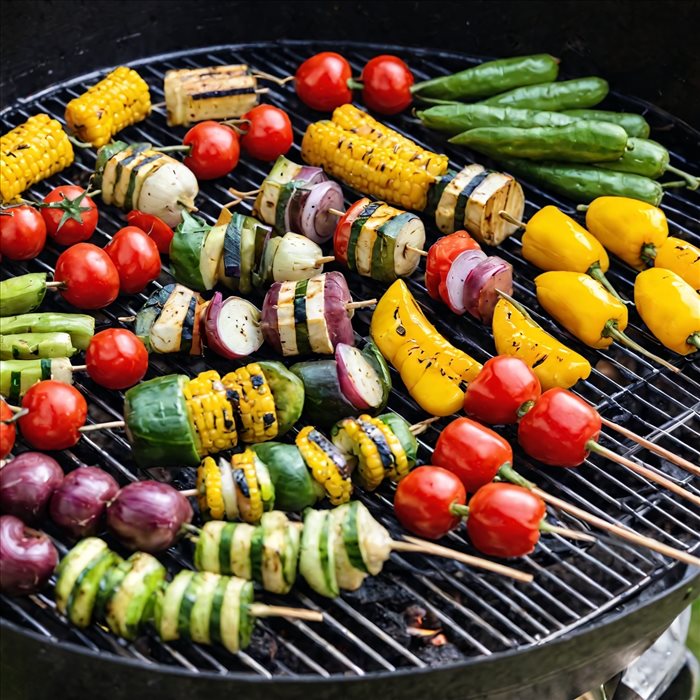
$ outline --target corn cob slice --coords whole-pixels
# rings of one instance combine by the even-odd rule
[[[394,457],[394,461],[392,467],[385,473],[392,481],[398,482],[410,472],[410,468],[406,453],[400,441],[388,425],[379,419],[366,415],[361,415],[358,420],[366,422],[376,427],[383,435]]]
[[[315,480],[325,489],[332,504],[338,505],[348,502],[352,493],[352,483],[350,479],[347,462],[340,451],[324,436],[312,426],[307,426],[300,431],[295,441],[301,455]]]
[[[235,413],[231,402],[228,397],[226,389],[218,373],[214,369],[200,374],[188,382],[183,391],[193,424],[200,440],[200,455],[204,456],[235,447],[238,442],[235,419]]]
[[[268,382],[260,366],[255,362],[228,374],[223,379],[223,383],[227,390],[228,395],[237,408],[241,425],[240,432],[241,439],[245,442],[252,443],[262,442],[273,439],[278,434],[278,423],[274,399]]]
[[[101,147],[110,141],[111,137],[126,127],[143,120],[150,114],[151,108],[150,94],[148,86],[141,76],[134,70],[125,66],[120,66],[95,85],[91,86],[86,92],[69,102],[65,110],[65,120],[70,131],[83,141],[91,143],[95,147]]]
[[[210,119],[218,120],[241,116],[258,104],[257,79],[250,71],[248,65],[229,65],[190,69],[171,70],[165,73],[164,88],[167,113],[167,122],[169,126],[180,125],[186,126],[192,123]]]
[[[231,459],[233,473],[238,495],[238,506],[241,519],[248,523],[254,524],[258,522],[263,515],[264,507],[262,495],[257,475],[255,460],[255,453],[247,448],[243,453],[235,454]]]
[[[197,496],[198,503],[202,516],[207,519],[219,520],[223,519],[226,514],[225,504],[222,493],[222,478],[220,469],[212,457],[206,457],[198,468],[196,488],[198,493]]]
[[[21,193],[34,184],[68,167],[74,160],[73,147],[59,122],[45,114],[39,114],[31,117],[25,122],[0,137],[0,198],[4,204],[15,201]]]
[[[352,104],[348,103],[335,109],[332,116],[332,121],[339,126],[344,129],[374,142],[378,146],[392,150],[398,158],[411,163],[414,167],[424,168],[433,176],[443,175],[449,167],[449,161],[447,156],[435,153],[422,148],[412,141],[386,126]]]
[[[323,167],[325,171],[359,191],[394,205],[413,210],[422,210],[426,207],[429,189],[436,179],[423,167],[419,167],[398,157],[392,150],[378,146],[374,141],[345,130],[331,121],[325,120],[309,124],[302,142],[302,157],[308,164]]]

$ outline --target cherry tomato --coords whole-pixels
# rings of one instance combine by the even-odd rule
[[[546,511],[545,503],[537,496],[527,489],[513,484],[501,483],[492,483],[484,486],[476,492],[469,502],[469,513],[467,521],[467,530],[471,541],[475,548],[487,556],[514,557],[523,556],[533,551],[540,537],[540,526]]]
[[[125,329],[108,329],[98,333],[91,339],[86,354],[87,372],[92,379],[99,384],[110,389],[119,390],[133,386],[142,379],[148,368],[148,353],[142,341],[130,331]]]
[[[12,207],[0,212],[0,255],[5,256],[11,260],[28,260],[36,257],[43,249],[46,241],[47,229],[43,218],[37,209],[26,205]]]
[[[518,423],[518,410],[527,402],[537,400],[541,394],[541,387],[538,379],[530,367],[519,358],[507,356],[497,356],[487,361],[475,379],[470,382],[465,395],[464,410],[469,415],[480,421],[490,424],[503,424]]]
[[[435,447],[432,459],[433,463],[448,470],[457,476],[468,493],[475,493],[479,488],[493,480],[502,466],[512,464],[513,458],[512,448],[506,440],[490,429],[468,418],[460,417],[451,422],[442,430]]]
[[[582,463],[590,452],[588,445],[589,441],[597,441],[601,428],[601,419],[597,411],[585,401],[569,391],[559,388],[552,388],[542,394],[532,407],[520,421],[518,428],[518,440],[527,454],[540,462],[550,465],[566,467],[575,467]]]
[[[61,450],[75,445],[81,436],[79,430],[85,423],[87,412],[87,405],[84,397],[73,386],[52,380],[44,380],[29,388],[22,401],[22,407],[28,409],[28,413],[17,420],[20,430],[24,438],[34,447],[41,450]]]
[[[155,242],[144,232],[139,228],[132,226],[127,226],[118,231],[104,250],[108,254],[115,266],[119,276],[121,293],[132,294],[142,291],[147,285],[159,276],[161,269],[161,262],[159,252]]]
[[[350,206],[339,220],[335,229],[333,242],[336,261],[341,264],[347,265],[347,253],[349,244],[352,225],[366,205],[370,203],[369,198],[362,198]]]
[[[137,210],[132,210],[127,215],[127,220],[130,225],[139,228],[152,238],[156,244],[158,249],[161,254],[169,254],[169,249],[174,233],[172,229],[161,219],[154,215]]]
[[[414,83],[414,77],[407,65],[399,57],[388,55],[380,55],[370,60],[363,69],[361,76],[363,87],[363,101],[370,109],[383,114],[395,114],[404,110],[412,103],[411,87]]]
[[[95,230],[98,218],[98,211],[94,202],[82,187],[71,185],[65,185],[54,188],[43,200],[46,206],[42,208],[41,213],[46,225],[48,235],[55,240],[58,244],[66,246],[85,241],[91,237]]]
[[[0,397],[0,459],[4,459],[12,450],[14,446],[16,437],[16,430],[14,421],[10,422],[4,422],[11,420],[14,416],[12,411],[4,400]]]
[[[273,161],[288,151],[293,144],[293,136],[291,123],[285,111],[271,105],[263,104],[255,107],[243,116],[241,120],[248,120],[250,124],[243,123],[240,128],[245,132],[241,138],[241,145],[244,151],[252,157],[264,161]]]
[[[446,299],[446,280],[451,264],[458,255],[465,251],[475,249],[480,251],[480,246],[467,232],[462,230],[439,238],[429,249],[426,264],[425,282],[427,290],[431,297],[437,300]]]
[[[88,243],[79,243],[65,250],[58,258],[55,269],[54,280],[65,283],[66,287],[60,289],[61,295],[71,304],[81,309],[93,309],[102,308],[113,302],[119,294],[119,274],[111,258],[103,249]]]
[[[295,76],[295,85],[297,93],[302,102],[313,109],[324,111],[331,111],[337,107],[352,101],[352,92],[348,85],[348,81],[352,75],[352,70],[347,60],[339,54],[332,52],[322,52],[311,57],[300,65]]]
[[[466,499],[465,489],[459,479],[451,472],[437,466],[422,466],[413,470],[399,482],[394,499],[394,506],[397,519],[405,528],[421,537],[432,539],[439,539],[455,528],[461,520],[461,515],[455,511],[454,507],[464,506]]]
[[[237,133],[228,126],[215,121],[205,121],[197,124],[188,131],[183,140],[183,145],[189,145],[191,150],[184,159],[184,163],[195,175],[200,180],[216,179],[229,173],[237,166],[240,153],[239,139]]]

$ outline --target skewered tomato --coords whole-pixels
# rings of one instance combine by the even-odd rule
[[[540,537],[540,527],[546,511],[545,504],[539,497],[523,487],[505,483],[491,483],[480,488],[469,502],[469,515],[467,521],[467,530],[472,543],[477,550],[489,556],[510,557],[525,556],[533,551]]]
[[[490,429],[468,418],[461,417],[454,420],[443,429],[436,444],[433,454],[433,463],[447,469],[458,477],[468,493],[475,493],[479,488],[493,480],[502,466],[512,464],[513,458],[512,448],[506,440]]]
[[[98,211],[94,202],[83,188],[75,185],[65,185],[54,188],[44,199],[41,214],[46,225],[48,235],[61,245],[67,246],[89,239],[95,231],[98,219]]]
[[[601,428],[601,419],[597,411],[585,401],[569,391],[559,388],[553,388],[543,393],[521,420],[518,427],[518,438],[519,442],[528,455],[545,464],[566,467],[575,467],[582,463],[590,452],[588,443],[597,441]]]
[[[429,249],[426,264],[425,282],[427,290],[431,297],[438,300],[447,298],[446,281],[449,270],[454,259],[462,253],[469,250],[480,250],[480,245],[465,231],[457,231],[451,234],[440,237]]]
[[[0,255],[4,256],[11,260],[28,260],[37,256],[44,248],[47,233],[46,224],[42,216],[37,209],[27,205],[23,205],[0,212]]]
[[[231,172],[238,164],[240,152],[239,138],[237,133],[230,127],[215,121],[205,121],[197,124],[187,132],[183,140],[184,145],[190,146],[190,150],[183,163],[191,170],[199,180],[206,180],[219,178]]]
[[[99,384],[110,389],[119,390],[130,387],[138,383],[144,376],[148,368],[148,353],[142,341],[130,331],[125,329],[107,329],[96,334],[91,340],[86,353],[86,363],[88,373],[93,380]]]
[[[118,231],[104,250],[112,260],[118,272],[120,291],[126,294],[133,294],[141,291],[151,282],[159,276],[161,269],[161,260],[157,245],[143,230],[134,226],[127,226]]]
[[[52,380],[44,380],[29,388],[22,401],[22,406],[29,412],[18,419],[20,430],[25,439],[35,448],[46,450],[61,450],[75,445],[80,437],[79,429],[84,425],[87,414],[87,404],[80,392],[71,385]]]
[[[407,65],[399,57],[388,55],[380,55],[370,60],[363,69],[361,76],[363,87],[363,100],[370,109],[383,114],[395,114],[402,111],[410,105],[412,100],[411,87],[414,83],[414,77]]]
[[[242,116],[243,123],[240,128],[244,132],[241,138],[241,145],[244,151],[253,158],[265,161],[272,161],[284,154],[291,148],[293,141],[293,135],[291,123],[286,112],[272,105],[260,104]]]
[[[71,304],[82,309],[95,309],[105,307],[114,301],[119,293],[119,274],[109,255],[102,249],[90,243],[78,243],[65,251],[60,255],[56,264],[54,280],[65,283],[65,287],[60,290],[61,295]]]
[[[419,536],[431,539],[439,539],[455,528],[461,520],[460,506],[464,506],[466,499],[466,492],[461,482],[452,472],[437,466],[421,466],[411,472],[399,482],[394,499],[394,506],[397,519],[407,529]]]
[[[161,254],[169,254],[170,245],[175,232],[161,219],[154,215],[137,210],[132,210],[127,215],[127,220],[130,225],[141,229],[154,240]]]
[[[0,459],[4,459],[12,450],[14,446],[16,437],[16,430],[13,418],[13,413],[6,402],[0,397]]]
[[[466,413],[487,424],[503,424],[516,423],[519,417],[517,412],[525,403],[537,400],[541,394],[541,387],[539,381],[531,368],[519,358],[501,355],[490,359],[486,362],[476,378],[469,383],[465,396],[464,408]]]
[[[347,60],[339,54],[332,52],[323,52],[313,56],[302,63],[297,70],[295,77],[295,85],[298,96],[304,103],[313,109],[324,111],[331,111],[337,107],[352,101],[352,93],[347,82],[351,78],[352,70]]]

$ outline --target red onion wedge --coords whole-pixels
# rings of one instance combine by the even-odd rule
[[[353,404],[357,410],[363,411],[377,409],[384,401],[384,388],[382,380],[361,351],[354,347],[340,342],[336,347],[335,356],[340,387],[345,398]]]
[[[449,269],[446,280],[446,288],[447,292],[446,296],[443,300],[455,314],[464,314],[466,310],[466,306],[464,298],[465,286],[466,281],[472,271],[476,266],[487,258],[486,254],[482,250],[466,250],[457,256],[453,261]]]
[[[263,336],[260,325],[261,313],[252,303],[239,297],[232,296],[224,300],[220,292],[216,292],[207,307],[204,322],[207,344],[210,348],[222,356],[229,359],[237,359],[249,356],[260,348],[263,342]]]
[[[331,180],[313,186],[302,206],[300,217],[300,230],[298,231],[315,242],[322,244],[329,240],[333,236],[338,219],[337,215],[330,213],[329,209],[337,209],[342,210],[344,205],[342,191],[339,185]]]
[[[324,317],[326,321],[329,336],[334,347],[339,343],[354,345],[355,339],[351,319],[354,313],[354,309],[348,310],[347,305],[352,299],[345,277],[338,271],[324,273]]]
[[[464,303],[469,313],[486,324],[491,324],[496,304],[499,299],[498,290],[510,295],[512,294],[512,266],[504,260],[496,256],[490,256],[475,267],[468,276],[464,290]]]

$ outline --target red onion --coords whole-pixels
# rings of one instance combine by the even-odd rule
[[[107,509],[107,524],[109,529],[127,548],[153,553],[167,549],[175,543],[182,533],[182,526],[190,522],[193,516],[193,511],[186,497],[170,485],[155,481],[140,481],[130,484],[122,489]]]
[[[490,256],[474,267],[467,279],[464,288],[464,304],[471,315],[487,324],[491,324],[495,307],[499,299],[498,290],[512,295],[512,266],[504,260],[496,256]]]
[[[357,410],[362,411],[376,408],[382,404],[383,398],[383,387],[377,373],[361,351],[354,347],[340,342],[336,347],[335,354],[340,388],[345,398],[353,404]]]
[[[55,523],[76,538],[80,538],[96,534],[103,526],[106,504],[114,498],[120,490],[118,484],[108,473],[97,467],[81,467],[66,475],[52,496],[50,504],[50,516]]]
[[[263,336],[260,326],[260,311],[250,302],[239,297],[229,297],[224,301],[221,292],[216,292],[206,309],[204,322],[207,344],[215,352],[228,359],[237,359],[245,357],[257,351],[263,343]]]
[[[449,269],[446,279],[447,298],[443,300],[450,308],[453,312],[461,315],[465,313],[466,309],[466,305],[464,300],[465,284],[468,277],[472,270],[482,261],[486,259],[486,254],[479,250],[472,249],[460,253],[453,261]]]
[[[63,480],[64,474],[59,464],[52,457],[36,452],[26,452],[19,455],[0,470],[0,513],[13,515],[28,523],[34,523],[45,516],[49,501],[53,493]]]
[[[324,317],[326,321],[329,336],[334,347],[339,343],[355,345],[355,338],[351,320],[355,310],[349,310],[345,307],[352,299],[346,280],[341,272],[335,271],[324,274]]]
[[[338,216],[329,212],[330,208],[342,210],[344,205],[342,190],[338,184],[332,181],[328,181],[313,186],[303,204],[300,216],[300,230],[298,231],[313,241],[321,244],[330,239],[334,232],[338,220]]]
[[[37,592],[48,582],[58,562],[58,553],[50,538],[45,533],[26,527],[21,520],[11,515],[2,515],[0,519],[0,592],[10,595],[26,595]]]
[[[280,336],[278,328],[278,324],[277,307],[279,298],[279,294],[282,284],[280,281],[272,284],[264,298],[261,315],[261,331],[266,342],[273,347],[278,354],[283,354]]]

